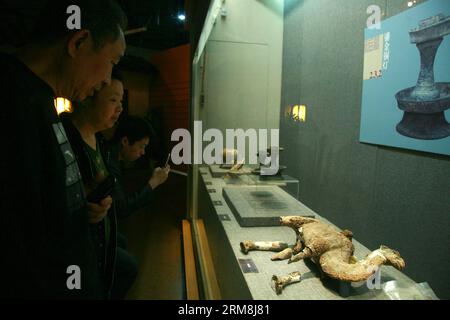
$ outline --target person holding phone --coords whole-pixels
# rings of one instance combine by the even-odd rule
[[[123,188],[121,163],[135,161],[145,154],[146,148],[150,142],[151,128],[147,121],[137,116],[128,116],[120,121],[117,127],[110,146],[111,150],[111,172],[117,180],[117,184],[114,193],[114,200],[117,212],[119,218],[127,217],[139,209],[149,205],[154,200],[153,193],[154,189],[166,181],[170,171],[169,156],[163,168],[157,167],[146,184],[136,191],[132,193],[126,193]]]
[[[115,179],[110,170],[110,163],[111,155],[101,131],[112,128],[117,121],[122,111],[123,87],[122,78],[117,70],[113,69],[110,82],[97,91],[90,97],[81,102],[74,103],[73,113],[65,113],[60,116],[66,132],[75,154],[80,170],[89,207],[94,209],[104,197],[112,199],[112,204],[108,212],[101,212],[94,210],[89,210],[89,218],[91,233],[98,259],[98,268],[107,296],[112,299],[123,299],[126,293],[132,285],[137,275],[137,261],[130,253],[118,245],[120,241],[117,231],[116,214],[116,207],[114,200]]]
[[[27,40],[14,54],[0,54],[1,125],[4,132],[3,150],[15,150],[2,157],[0,216],[2,252],[0,267],[0,298],[13,299],[104,299],[104,291],[99,280],[95,250],[92,244],[88,221],[88,209],[78,166],[54,105],[54,97],[64,97],[71,100],[83,100],[104,83],[109,81],[113,64],[119,62],[125,51],[126,16],[120,7],[112,0],[49,0],[40,2],[43,6],[35,6],[33,11],[38,10],[35,26]],[[67,27],[68,7],[75,5],[81,10],[81,28],[72,30]],[[99,216],[106,212],[111,204],[111,199],[106,198],[99,203],[90,205],[90,211]],[[8,21],[8,5],[10,14],[9,18],[14,17],[16,2],[2,2],[2,12]],[[71,283],[70,277],[78,279],[77,283]],[[72,272],[74,265],[78,271]]]

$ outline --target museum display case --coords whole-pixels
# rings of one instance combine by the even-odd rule
[[[342,1],[336,1],[332,8],[326,7],[326,1],[290,0],[212,0],[192,65],[193,79],[191,114],[191,130],[194,134],[192,156],[200,160],[194,161],[189,174],[189,220],[192,226],[198,277],[202,299],[433,299],[437,298],[422,276],[419,284],[402,270],[412,264],[416,275],[421,271],[414,264],[414,257],[405,240],[385,227],[379,231],[371,230],[370,222],[377,221],[376,210],[380,208],[369,193],[377,189],[375,170],[369,171],[359,165],[365,161],[371,166],[377,163],[375,154],[358,140],[359,121],[365,118],[361,113],[361,93],[380,78],[391,76],[390,70],[365,79],[366,68],[374,62],[367,55],[368,38],[374,32],[369,22],[377,17],[386,20],[404,12],[430,14],[443,8],[439,0],[419,1],[409,6],[408,1],[378,2],[374,9],[368,1],[352,1],[353,7]],[[295,216],[307,219],[308,227],[288,228],[279,217]],[[389,219],[393,230],[401,230],[405,216],[400,213],[394,218],[383,212],[383,219]],[[399,113],[392,123],[392,133],[404,112],[397,108],[395,93],[406,87],[401,85],[392,95],[392,110]],[[264,174],[272,165],[278,169],[270,174]],[[232,149],[228,163],[221,162]],[[332,255],[338,246],[342,256]],[[380,60],[387,50],[380,49]],[[318,229],[309,231],[312,222]],[[321,7],[328,14],[321,17]],[[315,35],[326,35],[322,41]],[[419,7],[423,2],[430,7]]]
[[[229,187],[223,178],[214,178],[208,167],[200,167],[200,171],[198,219],[204,223],[209,257],[199,254],[199,268],[202,273],[205,297],[209,299],[248,299],[263,300],[280,299],[284,300],[327,299],[431,299],[435,297],[432,290],[425,290],[426,284],[418,284],[400,271],[391,266],[382,266],[380,272],[360,281],[341,281],[322,276],[320,268],[308,259],[291,263],[284,261],[272,261],[271,259],[276,252],[258,251],[245,252],[240,244],[246,240],[263,241],[276,241],[292,245],[296,242],[296,233],[285,226],[277,225],[280,213],[289,212],[297,216],[312,217],[324,223],[332,224],[277,186],[254,186],[242,185]],[[281,291],[277,291],[274,277],[282,277],[296,272],[300,274],[300,283],[293,283]],[[370,254],[370,250],[353,238],[354,254],[357,260],[362,260]],[[205,244],[199,244],[199,248],[205,249]],[[260,200],[261,194],[268,200]]]

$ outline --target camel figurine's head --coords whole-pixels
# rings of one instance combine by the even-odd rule
[[[385,245],[381,245],[379,250],[386,259],[387,259],[386,264],[392,265],[395,269],[401,270],[405,268],[405,262],[398,251],[391,249]]]
[[[285,226],[293,227],[295,228],[299,228],[304,224],[318,221],[316,219],[302,216],[283,216],[281,217],[280,218],[280,225]]]

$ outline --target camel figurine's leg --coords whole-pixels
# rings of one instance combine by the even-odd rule
[[[288,244],[283,242],[278,241],[274,242],[252,241],[245,241],[240,243],[240,247],[242,252],[246,254],[250,251],[254,250],[267,251],[273,251],[277,252],[282,251],[288,248]]]
[[[301,273],[299,272],[294,272],[284,276],[279,276],[273,275],[272,279],[272,283],[275,291],[278,295],[281,294],[284,287],[290,284],[300,282],[301,280]]]
[[[291,257],[293,253],[293,249],[292,248],[288,248],[272,256],[271,259],[272,261],[279,260],[285,260],[291,258]]]
[[[271,259],[272,261],[279,260],[285,260],[291,258],[293,254],[294,255],[298,254],[302,249],[303,246],[301,240],[299,236],[297,237],[297,241],[295,245],[280,252],[274,255]]]
[[[303,246],[300,235],[297,236],[297,241],[293,248],[293,253],[296,254],[297,254],[302,251],[303,247]]]
[[[312,257],[313,253],[312,252],[307,246],[303,251],[291,257],[288,262],[289,264],[303,259]]]

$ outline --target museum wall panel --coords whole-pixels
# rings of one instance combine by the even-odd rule
[[[251,0],[229,0],[224,3],[222,13],[218,18],[209,39],[204,52],[203,61],[204,71],[202,77],[203,94],[205,103],[200,109],[200,117],[203,122],[204,129],[211,128],[225,129],[242,128],[279,128],[279,108],[281,92],[281,76],[283,33],[283,6],[281,1],[274,2],[270,0],[255,1]]]

